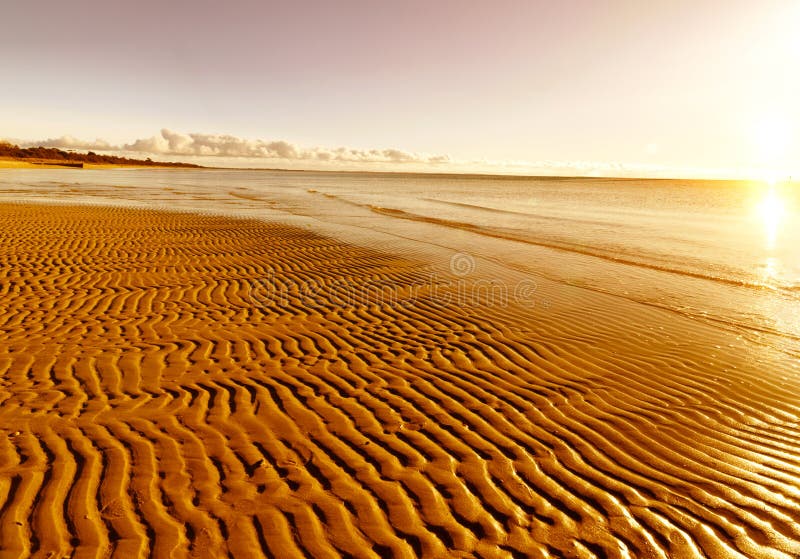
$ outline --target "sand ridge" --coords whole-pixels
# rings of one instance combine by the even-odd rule
[[[121,208],[8,204],[0,206],[1,311],[0,325],[0,557],[790,557],[800,555],[800,503],[796,387],[769,377],[747,385],[754,372],[735,356],[720,354],[712,369],[698,344],[644,351],[659,335],[624,331],[626,316],[606,307],[607,323],[586,325],[586,316],[547,318],[509,305],[461,305],[412,290],[426,276],[423,263],[338,242],[302,228],[252,220]],[[322,287],[340,283],[392,285],[400,294],[416,293],[412,304],[397,304],[367,290],[362,298],[344,300]],[[314,285],[312,292],[273,291],[286,286]]]

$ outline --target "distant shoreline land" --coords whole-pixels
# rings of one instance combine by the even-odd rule
[[[168,162],[154,161],[149,158],[145,159],[135,159],[110,155],[101,155],[91,151],[85,153],[70,151],[64,151],[56,148],[36,147],[23,148],[11,143],[0,141],[0,168],[20,168],[43,167],[76,168],[140,167],[175,168],[203,168],[199,165],[181,162]]]

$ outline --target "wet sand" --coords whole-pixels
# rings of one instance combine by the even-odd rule
[[[479,275],[459,275],[468,261],[442,267],[401,254],[347,244],[305,228],[274,222],[142,209],[34,204],[1,204],[0,209],[0,274],[0,544],[2,557],[667,557],[791,557],[800,555],[800,437],[797,368],[740,337],[652,308],[573,288],[566,297],[532,305],[495,297]],[[478,294],[466,302],[453,286]]]

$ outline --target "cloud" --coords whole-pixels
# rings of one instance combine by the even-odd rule
[[[84,150],[90,150],[107,151],[121,149],[117,146],[114,146],[105,140],[97,139],[93,142],[89,141],[83,141],[67,135],[56,138],[48,139],[33,143],[29,142],[23,143],[28,146],[37,146],[52,148]]]
[[[35,142],[17,142],[24,146],[37,146],[81,150],[125,152],[176,157],[231,158],[330,163],[407,163],[444,164],[452,161],[449,155],[416,153],[397,149],[358,149],[342,147],[332,148],[316,147],[307,149],[283,140],[251,140],[229,135],[191,133],[185,134],[163,128],[158,136],[137,139],[131,143],[115,145],[99,138],[93,142],[80,140],[68,135]]]
[[[157,155],[215,157],[330,162],[359,163],[429,163],[436,164],[450,162],[450,157],[446,155],[432,155],[409,152],[397,149],[379,149],[363,150],[343,147],[335,148],[304,148],[285,141],[250,140],[228,135],[201,134],[197,133],[184,134],[162,128],[160,135],[137,140],[120,148],[125,151],[146,153]]]
[[[121,145],[114,145],[100,139],[87,143],[70,136],[64,136],[28,145],[74,149],[111,151],[133,156],[175,159],[197,158],[204,163],[211,163],[218,158],[223,165],[258,165],[257,161],[272,162],[294,168],[340,168],[344,167],[392,169],[403,165],[410,169],[446,168],[450,172],[475,172],[577,176],[659,176],[663,171],[653,166],[631,165],[585,161],[521,161],[499,160],[458,160],[446,155],[435,155],[406,151],[394,148],[382,149],[359,149],[344,147],[329,148],[323,147],[305,148],[283,140],[246,139],[231,135],[176,132],[165,128],[157,135]]]
[[[382,149],[358,149],[343,147],[329,148],[321,147],[305,148],[286,141],[276,140],[245,139],[231,135],[176,132],[165,128],[161,130],[159,135],[138,139],[124,145],[113,145],[101,139],[90,142],[81,141],[71,136],[64,136],[25,145],[75,149],[109,151],[174,159],[197,157],[206,162],[216,158],[224,159],[226,164],[234,163],[238,160],[251,164],[255,161],[274,161],[284,164],[310,168],[346,165],[356,166],[373,164],[423,166],[445,166],[453,172],[494,172],[522,174],[569,175],[590,176],[625,176],[646,171],[657,174],[658,170],[653,168],[643,169],[639,166],[628,168],[622,164],[575,161],[523,161],[461,160],[453,159],[448,155],[435,155],[406,151],[394,148]]]

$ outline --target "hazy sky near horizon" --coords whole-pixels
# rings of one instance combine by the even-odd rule
[[[173,1],[43,0],[39,2],[4,2],[0,24],[0,47],[5,54],[0,65],[0,137],[35,142],[65,136],[179,158],[180,154],[223,155],[226,163],[264,161],[262,166],[326,167],[336,163],[355,168],[400,168],[414,166],[515,172],[550,163],[649,166],[670,170],[707,169],[799,172],[800,153],[800,0],[726,1],[418,1]]]

